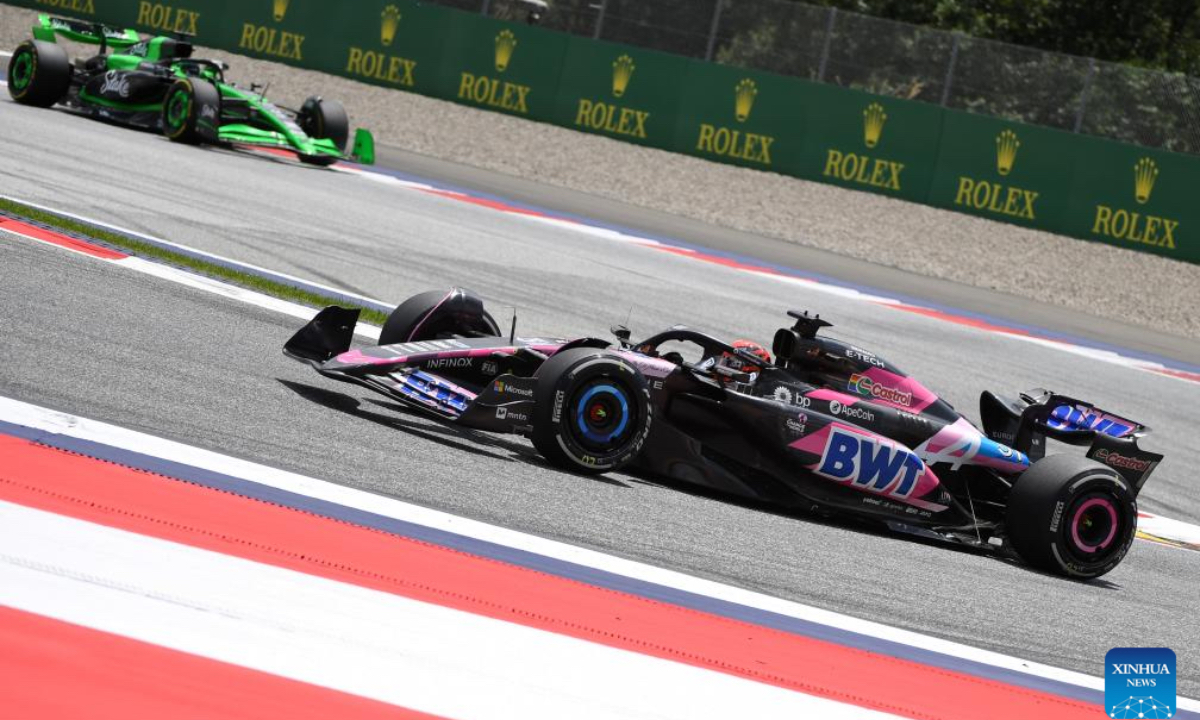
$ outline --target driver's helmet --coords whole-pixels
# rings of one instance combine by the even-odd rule
[[[772,362],[769,352],[761,345],[753,341],[742,339],[732,341],[732,346],[737,349],[761,359],[762,366],[748,362],[743,356],[727,352],[722,353],[719,361],[722,366],[742,372],[759,374],[764,367]]]

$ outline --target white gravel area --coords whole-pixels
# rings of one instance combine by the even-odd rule
[[[890,198],[641,147],[583,133],[216,50],[198,49],[197,55],[224,60],[232,66],[228,76],[236,82],[270,82],[270,95],[283,104],[298,104],[310,93],[335,98],[345,103],[353,124],[371,128],[379,142],[430,156],[484,168],[829,251],[928,276],[1017,295],[1190,338],[1200,338],[1200,265],[1014,226]],[[10,50],[29,35],[36,12],[0,4],[0,49]]]

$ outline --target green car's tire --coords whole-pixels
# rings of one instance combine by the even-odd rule
[[[297,117],[297,123],[311,138],[331,140],[341,151],[345,151],[349,137],[349,124],[348,117],[343,105],[335,100],[327,100],[317,96],[310,96],[302,105]]]
[[[305,101],[297,115],[297,123],[309,137],[317,139],[327,139],[333,142],[341,152],[345,152],[349,137],[349,123],[347,114],[342,104],[334,100],[325,100],[318,96],[311,96]],[[299,160],[309,164],[327,166],[336,162],[340,158],[324,155],[301,155]]]
[[[8,66],[8,91],[13,100],[22,104],[38,107],[50,107],[65,97],[69,89],[72,76],[71,64],[65,50],[54,43],[36,40],[23,42],[14,52]]]
[[[208,140],[216,140],[219,122],[220,92],[212,83],[192,78],[176,80],[168,90],[164,98],[162,113],[162,132],[171,141],[189,144],[196,144]]]

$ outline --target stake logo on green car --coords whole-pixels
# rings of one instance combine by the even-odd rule
[[[238,45],[239,48],[270,56],[293,61],[303,61],[303,44],[306,38],[303,34],[289,32],[250,23],[244,23]],[[288,7],[289,0],[273,0],[273,17],[276,22],[284,21]]]
[[[904,168],[903,163],[877,158],[855,152],[828,148],[823,172],[823,176],[889,190],[901,191],[901,173]],[[863,121],[864,125],[863,142],[867,149],[873,149],[879,144],[888,117],[883,106],[877,102],[872,102],[863,110]]]
[[[348,57],[345,69],[347,74],[387,83],[395,86],[411,88],[415,86],[414,71],[417,65],[416,61],[408,58],[388,54],[380,51],[351,46],[348,51]],[[398,7],[394,5],[387,5],[381,14],[380,44],[384,47],[390,47],[394,40],[402,17]]]

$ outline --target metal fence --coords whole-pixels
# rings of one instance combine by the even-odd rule
[[[539,19],[542,27],[731,65],[757,69],[1026,122],[1182,152],[1200,153],[1200,79],[1029,48],[785,0],[545,0],[549,7]],[[507,19],[527,21],[530,6],[526,0],[431,0],[436,3]]]

